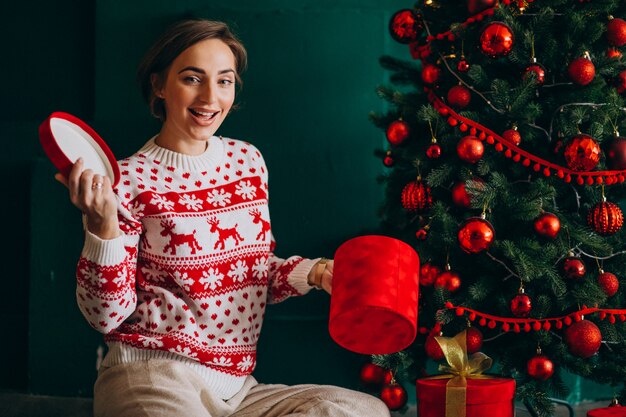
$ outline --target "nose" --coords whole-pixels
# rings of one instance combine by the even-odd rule
[[[208,85],[207,85],[201,90],[200,95],[200,99],[204,102],[208,103],[212,103],[216,101],[217,99],[217,90],[214,86]]]

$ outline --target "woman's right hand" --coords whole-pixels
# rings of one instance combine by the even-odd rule
[[[68,188],[71,202],[85,214],[87,218],[87,227],[89,231],[102,239],[112,239],[118,237],[120,233],[117,217],[117,203],[110,179],[106,176],[97,175],[90,169],[83,170],[83,161],[80,157],[73,166],[68,178],[58,172],[55,176],[55,179],[63,184]]]

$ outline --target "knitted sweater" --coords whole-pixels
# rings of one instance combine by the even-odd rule
[[[194,367],[221,398],[228,399],[237,392],[256,365],[256,348],[267,303],[279,302],[293,295],[302,295],[310,290],[305,278],[315,261],[295,256],[285,260],[275,256],[268,209],[267,172],[262,156],[254,146],[245,142],[213,136],[205,153],[197,156],[184,155],[159,147],[152,138],[134,155],[120,162],[121,178],[116,190],[121,237],[105,241],[87,231],[83,250],[77,268],[77,299],[80,310],[91,326],[104,334],[110,350],[104,362],[106,366],[152,358],[177,359]]]

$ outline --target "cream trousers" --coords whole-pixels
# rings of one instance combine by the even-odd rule
[[[294,386],[259,384],[251,375],[247,378],[243,387],[234,397],[226,401],[216,397],[207,390],[201,377],[191,369],[177,361],[159,359],[122,364],[101,370],[94,389],[94,417],[283,417],[389,417],[389,411],[382,401],[370,395],[333,386],[305,385]]]

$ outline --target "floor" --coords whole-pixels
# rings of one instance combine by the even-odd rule
[[[82,398],[67,398],[40,396],[36,396],[7,392],[0,392],[0,417],[91,417],[91,410],[92,404],[91,400]],[[575,416],[570,416],[568,410],[562,406],[557,406],[555,417],[585,417],[588,410],[607,406],[607,401],[593,403],[582,403],[575,408]],[[416,406],[411,406],[403,413],[393,412],[391,417],[417,417]],[[523,407],[516,407],[516,417],[531,417],[531,414]],[[626,407],[624,407],[624,412],[622,416],[626,417]]]

